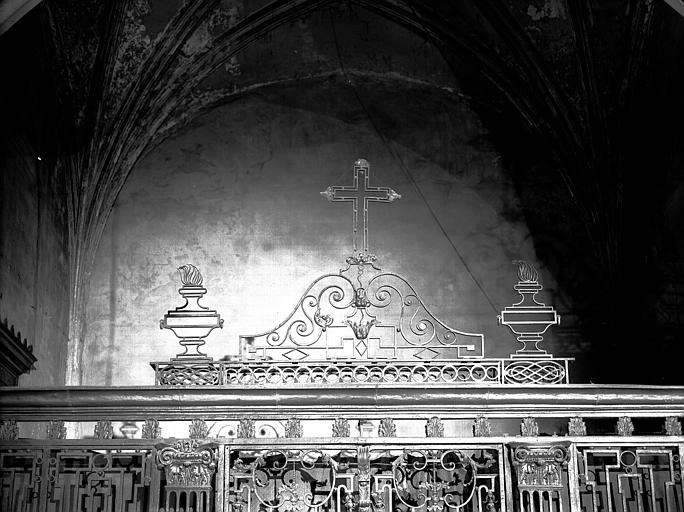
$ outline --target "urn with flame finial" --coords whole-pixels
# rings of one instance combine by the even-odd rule
[[[199,347],[205,344],[204,338],[214,329],[223,327],[223,320],[217,312],[199,304],[199,301],[207,291],[202,285],[203,281],[201,273],[194,265],[186,264],[178,268],[182,285],[178,292],[185,300],[185,304],[173,310],[169,310],[160,322],[160,329],[170,329],[180,340],[180,345],[184,347],[185,351],[177,355],[175,360],[199,360],[203,361],[212,360],[207,355],[199,351]]]
[[[542,335],[552,325],[560,325],[560,317],[552,306],[546,306],[535,299],[536,294],[544,288],[539,284],[537,270],[528,262],[517,260],[512,263],[518,266],[518,282],[513,288],[523,297],[520,302],[505,308],[498,317],[499,324],[508,326],[523,346],[516,353],[511,355],[512,358],[548,358],[553,356],[539,348],[538,344],[544,339]]]

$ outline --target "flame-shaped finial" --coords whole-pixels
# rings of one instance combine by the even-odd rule
[[[518,278],[520,282],[533,283],[538,282],[538,274],[534,266],[527,262],[523,260],[514,260],[513,264],[517,265],[518,269]]]
[[[203,280],[202,276],[199,270],[194,265],[190,264],[186,264],[179,267],[178,266],[178,270],[180,275],[181,283],[185,286],[202,286]]]

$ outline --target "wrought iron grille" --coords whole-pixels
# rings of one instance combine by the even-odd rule
[[[229,455],[229,473],[232,484],[228,499],[233,510],[334,510],[344,512],[360,511],[427,510],[486,510],[486,503],[500,503],[504,500],[499,448],[483,446],[474,447],[460,446],[456,449],[443,446],[408,447],[392,446],[373,447],[365,445],[342,449],[302,448],[298,449],[260,450],[231,448]]]
[[[344,440],[328,441],[272,439],[244,439],[160,440],[155,444],[124,447],[120,441],[99,442],[63,441],[59,445],[22,441],[15,447],[0,444],[0,506],[5,512],[52,511],[249,512],[269,511],[394,512],[501,512],[679,512],[683,511],[681,444],[644,439],[627,444],[602,440],[589,443],[559,440],[550,442],[516,441],[508,444],[497,438],[476,443],[461,439],[419,440]]]
[[[0,508],[4,511],[94,511],[117,510],[127,512],[146,510],[156,510],[156,496],[159,486],[159,473],[154,462],[152,449],[141,450],[121,448],[117,450],[86,448],[72,445],[61,447],[18,449],[5,449],[0,452]]]
[[[682,484],[681,445],[677,447],[655,446],[645,447],[637,445],[629,446],[601,446],[579,445],[577,449],[578,479],[578,492],[580,505],[588,510],[625,511],[672,511],[684,509],[682,502]]]

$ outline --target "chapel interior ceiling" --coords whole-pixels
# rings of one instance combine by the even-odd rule
[[[477,112],[487,132],[486,140],[473,140],[472,144],[494,144],[517,190],[541,260],[552,269],[584,319],[588,335],[603,341],[596,350],[605,355],[636,350],[645,341],[632,335],[634,317],[652,327],[660,347],[647,357],[657,361],[683,332],[683,321],[662,320],[662,310],[673,307],[665,290],[684,291],[684,187],[683,183],[684,85],[684,19],[662,1],[619,1],[581,2],[576,0],[445,2],[386,0],[328,1],[320,0],[262,1],[223,0],[98,2],[72,0],[43,2],[2,38],[9,43],[2,50],[3,67],[16,68],[23,78],[5,86],[3,97],[30,109],[2,105],[32,133],[31,145],[56,167],[64,188],[74,308],[87,299],[88,272],[109,212],[130,171],[146,153],[214,107],[250,95],[343,119],[371,117],[379,134],[431,158],[430,141],[412,139],[406,126],[398,126],[386,112],[401,110],[405,124],[420,123],[460,102]],[[13,43],[25,48],[21,54],[10,51]]]

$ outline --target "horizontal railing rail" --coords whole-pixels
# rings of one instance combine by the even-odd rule
[[[389,414],[395,418],[412,418],[418,416],[445,415],[451,418],[472,418],[480,414],[495,418],[528,416],[545,417],[579,416],[594,417],[617,417],[626,415],[635,417],[684,416],[684,386],[592,385],[567,385],[515,387],[493,386],[458,388],[453,386],[432,384],[423,388],[412,387],[356,386],[349,384],[344,386],[281,388],[276,386],[172,387],[73,387],[51,388],[0,388],[0,418],[21,421],[46,421],[57,417],[65,420],[130,419],[154,417],[158,419],[189,419],[199,417],[207,419],[239,419],[246,415],[286,418],[296,415],[303,418],[335,417],[339,416],[381,418]]]

